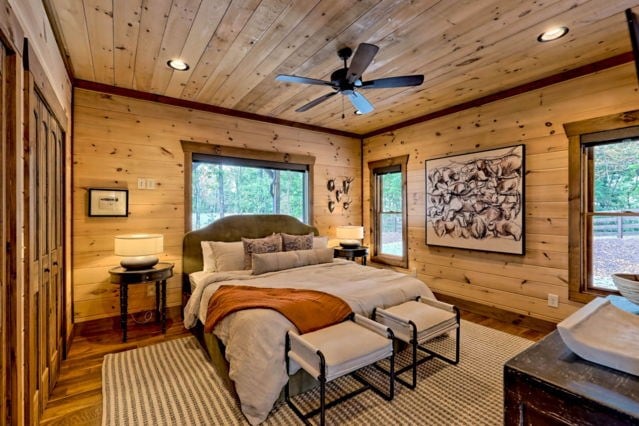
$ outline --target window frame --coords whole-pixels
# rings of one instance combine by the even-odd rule
[[[607,143],[620,142],[625,139],[639,137],[639,110],[631,111],[577,122],[564,124],[564,128],[569,139],[568,150],[568,175],[569,182],[568,189],[569,211],[568,220],[569,242],[569,299],[581,303],[587,303],[599,296],[618,293],[614,291],[601,290],[589,287],[592,260],[589,254],[591,244],[591,235],[588,218],[591,214],[589,204],[593,197],[593,166],[590,147]]]
[[[192,230],[192,163],[207,156],[218,158],[226,158],[234,165],[241,165],[254,166],[255,164],[268,165],[281,170],[293,170],[300,171],[301,166],[305,166],[308,174],[307,185],[307,204],[305,208],[307,212],[307,221],[311,223],[313,216],[313,181],[315,157],[306,155],[269,151],[264,151],[252,149],[210,144],[190,141],[180,141],[185,155],[184,172],[185,185],[184,196],[185,228],[187,232]],[[286,164],[294,166],[287,169]]]
[[[368,162],[370,185],[370,193],[371,197],[370,206],[371,228],[371,261],[378,263],[404,268],[408,268],[408,228],[407,221],[408,217],[407,213],[408,209],[407,196],[407,166],[409,155],[404,155],[382,160]],[[380,253],[381,228],[381,185],[379,185],[379,177],[385,173],[397,168],[398,166],[402,176],[402,235],[403,257],[396,256]]]

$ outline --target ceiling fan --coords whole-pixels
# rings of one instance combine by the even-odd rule
[[[347,66],[347,60],[352,56],[352,50],[346,47],[339,50],[338,55],[344,62],[344,67],[332,72],[330,81],[316,79],[292,75],[280,74],[276,77],[277,81],[327,86],[331,87],[334,91],[311,101],[295,110],[297,112],[304,112],[325,101],[335,95],[341,93],[349,98],[357,113],[364,114],[373,111],[373,105],[358,91],[362,89],[378,89],[417,86],[423,83],[424,75],[414,75],[390,77],[366,81],[361,80],[362,74],[370,64],[380,48],[374,44],[361,43],[357,48],[349,66]]]

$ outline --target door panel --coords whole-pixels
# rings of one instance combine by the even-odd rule
[[[30,224],[29,228],[30,254],[30,287],[33,326],[29,329],[32,334],[29,340],[36,353],[34,360],[37,367],[31,393],[36,406],[33,411],[35,418],[39,417],[45,407],[58,375],[62,352],[64,329],[64,298],[62,262],[63,204],[62,200],[63,170],[62,156],[64,135],[57,121],[37,91],[30,99],[32,103],[31,114],[32,123],[29,140],[29,195]]]

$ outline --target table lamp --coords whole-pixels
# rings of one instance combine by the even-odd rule
[[[139,270],[152,268],[158,261],[156,254],[162,253],[163,249],[163,235],[159,234],[128,234],[115,236],[114,253],[118,256],[123,256],[120,263],[122,267],[128,270]]]
[[[361,241],[364,237],[364,230],[363,226],[337,226],[336,231],[336,238],[340,241],[340,245],[344,248],[356,248],[361,245]]]

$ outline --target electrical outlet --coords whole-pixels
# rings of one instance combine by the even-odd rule
[[[146,189],[152,190],[155,189],[156,185],[156,183],[155,179],[146,179]]]
[[[155,296],[155,285],[153,284],[151,284],[147,286],[147,296],[151,296],[151,297]]]
[[[416,277],[417,277],[417,268],[415,267],[414,266],[411,270],[411,276]]]
[[[137,181],[137,188],[140,189],[146,189],[146,180],[143,178],[138,178]]]
[[[559,304],[559,297],[558,295],[549,293],[548,296],[548,306],[556,308],[558,308]]]

